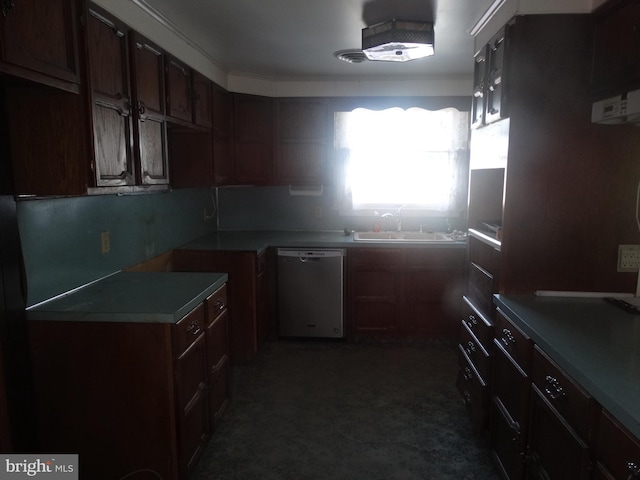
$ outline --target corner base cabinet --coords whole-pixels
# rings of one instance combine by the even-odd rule
[[[199,459],[228,402],[229,386],[226,298],[226,286],[224,284],[175,322],[156,321],[152,314],[138,321],[64,321],[59,318],[30,320],[29,324],[41,452],[78,453],[81,478],[106,479],[128,478],[138,472],[134,478],[186,479]]]

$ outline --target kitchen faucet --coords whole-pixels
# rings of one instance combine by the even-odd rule
[[[405,206],[406,205],[401,205],[403,206],[399,207],[396,214],[388,213],[383,214],[381,217],[383,220],[390,217],[394,217],[395,215],[396,220],[396,229],[398,232],[402,230],[402,223],[401,214],[400,216],[401,211]]]

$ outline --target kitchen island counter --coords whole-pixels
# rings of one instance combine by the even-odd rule
[[[228,277],[226,273],[153,272],[118,272],[111,275],[54,298],[27,308],[27,318],[31,320],[140,322],[175,323],[226,282]]]
[[[494,300],[497,306],[502,309],[515,324],[537,344],[599,403],[616,417],[632,433],[640,439],[640,315],[633,315],[607,303],[601,298],[553,297],[522,295],[495,295]]]

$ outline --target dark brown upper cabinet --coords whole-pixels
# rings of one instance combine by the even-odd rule
[[[168,174],[164,82],[164,55],[161,49],[134,32],[130,32],[125,25],[102,9],[91,5],[87,23],[87,44],[93,117],[94,163],[95,187],[110,187],[162,185],[168,184]]]
[[[212,116],[214,177],[215,184],[220,185],[227,185],[233,183],[234,146],[233,137],[233,94],[222,88],[217,85],[213,85],[212,96]]]
[[[206,77],[193,69],[192,74],[193,110],[193,123],[200,126],[210,128],[212,125],[212,82]]]
[[[176,58],[168,56],[166,64],[167,110],[167,115],[174,118],[188,122],[192,122],[193,110],[192,100],[193,96],[191,82],[192,76],[192,69]]]
[[[491,39],[488,46],[488,54],[486,74],[486,91],[485,114],[485,123],[490,123],[508,117],[508,105],[506,95],[507,91],[505,84],[507,72],[508,37],[507,39],[508,26],[506,26]]]
[[[640,88],[640,2],[636,0],[607,2],[597,13],[595,18],[593,63],[591,81],[594,97],[599,98],[622,93],[627,90]]]
[[[240,184],[268,185],[273,183],[273,100],[267,97],[245,94],[234,94],[234,135],[235,139],[234,146],[234,182]]]
[[[211,102],[211,81],[206,77],[174,57],[167,56],[166,69],[167,114],[170,119],[190,125],[195,125],[210,128],[212,123]]]
[[[508,75],[507,71],[509,42],[508,35],[508,26],[505,26],[491,39],[489,43],[476,54],[474,68],[474,87],[472,101],[471,126],[476,128],[499,120],[508,117],[507,87]]]
[[[486,84],[486,75],[488,51],[488,46],[486,45],[474,56],[474,78],[472,102],[471,121],[471,125],[473,128],[478,127],[484,124],[485,120]]]
[[[316,99],[277,99],[276,104],[276,184],[326,184],[330,178],[328,164],[328,139],[329,125],[328,108],[326,100],[320,98]]]
[[[78,29],[81,9],[77,0],[20,0],[0,2],[0,72],[72,92],[78,93],[81,76],[78,50]]]

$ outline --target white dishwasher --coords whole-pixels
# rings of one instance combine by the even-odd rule
[[[279,335],[287,337],[315,337],[344,338],[344,261],[346,249],[293,249],[281,248],[277,250],[278,260],[278,313]]]

